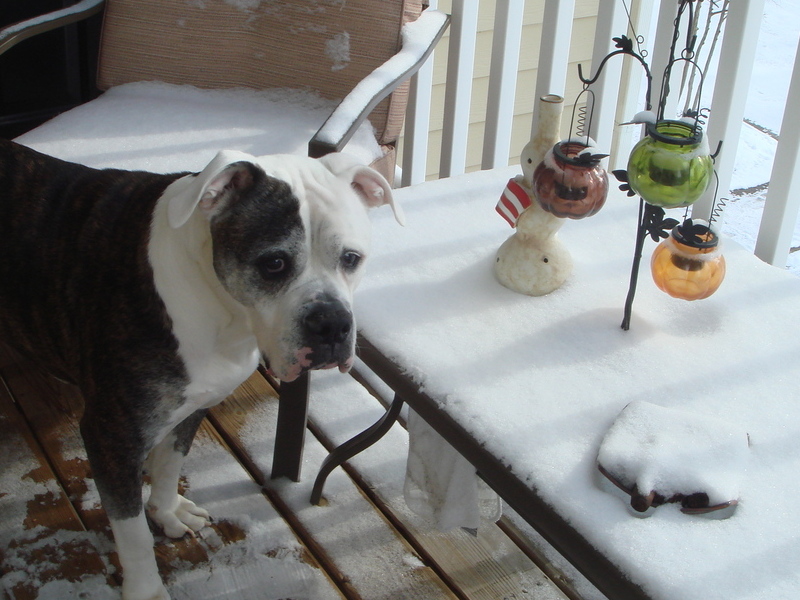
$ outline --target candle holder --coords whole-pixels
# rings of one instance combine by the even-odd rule
[[[637,143],[631,152],[627,168],[629,185],[632,190],[650,204],[666,208],[673,208],[689,206],[701,197],[707,188],[713,174],[713,163],[702,130],[688,123],[680,121],[665,120],[655,123],[647,123],[646,128],[646,136]]]
[[[592,153],[592,148],[581,141],[568,140],[557,144],[550,150],[535,170],[533,176],[534,195],[541,207],[548,212],[563,218],[579,219],[596,214],[606,202],[608,188],[608,177],[605,169],[600,166],[601,161],[606,155]]]
[[[563,101],[561,96],[551,94],[540,98],[539,117],[533,137],[521,152],[521,166],[523,173],[509,181],[496,207],[497,211],[516,231],[498,250],[494,266],[495,276],[502,285],[517,292],[535,296],[545,295],[559,288],[571,273],[573,265],[571,256],[557,234],[566,219],[580,219],[596,214],[606,202],[608,188],[608,176],[600,161],[609,155],[595,153],[593,140],[583,134],[585,113],[578,118],[577,137],[558,141]],[[575,129],[576,115],[574,105],[569,130]]]
[[[534,134],[521,153],[521,165],[522,173],[509,181],[496,207],[497,212],[516,230],[498,249],[493,269],[496,278],[502,285],[516,292],[532,296],[545,295],[559,288],[571,273],[573,264],[571,256],[557,234],[565,220],[543,209],[540,203],[535,200],[533,185],[535,171],[548,151],[558,142],[563,106],[563,97],[551,94],[539,99],[539,115]]]
[[[688,219],[688,208],[706,193],[715,174],[714,161],[720,150],[722,141],[712,155],[702,128],[700,101],[703,83],[703,72],[694,61],[696,37],[689,26],[685,46],[677,52],[681,20],[687,12],[690,24],[694,22],[694,0],[679,0],[678,11],[674,24],[670,58],[664,71],[657,112],[651,112],[652,75],[643,50],[634,50],[634,40],[624,35],[613,39],[617,48],[602,59],[593,78],[584,78],[580,64],[577,72],[586,90],[598,79],[605,65],[613,56],[626,55],[635,58],[645,71],[647,84],[644,110],[631,122],[645,124],[645,135],[631,150],[626,170],[617,170],[612,173],[621,182],[620,189],[640,198],[635,251],[621,328],[629,330],[644,242],[648,236],[661,243],[654,253],[651,262],[651,271],[657,286],[674,297],[692,300],[708,297],[719,287],[725,272],[724,258],[719,254],[718,237],[709,224]],[[700,76],[694,107],[686,109],[681,117],[674,119],[665,118],[665,108],[670,89],[670,77],[674,66],[679,63]],[[666,218],[665,209],[687,208],[683,223],[673,218]],[[719,208],[712,206],[711,222],[718,214]],[[642,40],[635,38],[637,49]]]
[[[725,260],[720,251],[719,237],[706,222],[688,219],[682,224],[676,226],[654,251],[651,260],[651,272],[657,287],[673,297],[688,300],[696,300],[706,298],[715,292],[721,284],[725,274]]]

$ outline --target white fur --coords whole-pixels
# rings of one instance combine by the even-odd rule
[[[169,596],[161,581],[158,571],[153,550],[154,539],[151,533],[143,511],[138,516],[129,519],[117,520],[111,519],[110,523],[116,544],[118,555],[123,571],[123,577],[122,596],[124,600],[169,600]]]
[[[187,534],[192,535],[208,524],[209,515],[207,511],[197,506],[191,501],[178,494],[178,485],[181,468],[184,459],[183,454],[175,449],[175,435],[167,435],[164,440],[153,449],[148,457],[147,468],[151,476],[152,485],[147,507],[148,516],[158,524],[166,535],[172,538],[180,538]]]
[[[330,268],[331,257],[337,257],[343,248],[354,249],[366,257],[369,247],[369,224],[364,206],[391,205],[398,220],[402,222],[402,211],[394,203],[389,185],[379,174],[346,155],[336,154],[317,160],[291,155],[255,157],[238,152],[223,151],[197,176],[186,176],[169,186],[156,207],[151,233],[150,256],[157,288],[173,321],[173,330],[180,343],[180,353],[189,371],[191,384],[186,393],[189,400],[165,426],[164,433],[195,409],[213,405],[235,389],[256,367],[260,348],[269,358],[271,368],[279,378],[290,380],[299,375],[304,349],[295,344],[294,315],[300,305],[322,291],[331,291],[349,305],[360,276],[346,276]],[[219,284],[211,263],[211,241],[204,201],[209,205],[226,183],[226,173],[232,163],[241,161],[256,163],[269,175],[287,181],[301,203],[301,214],[310,238],[311,260],[308,267],[279,301],[248,308],[237,303]]]
[[[207,408],[223,400],[256,369],[261,352],[266,355],[275,374],[286,381],[296,378],[306,366],[309,349],[302,347],[297,330],[299,308],[323,292],[337,297],[348,309],[362,270],[347,274],[338,264],[343,251],[352,250],[366,257],[369,249],[369,223],[365,208],[390,203],[399,222],[403,215],[394,204],[389,184],[376,172],[341,154],[317,160],[293,156],[253,157],[240,152],[221,152],[200,174],[187,176],[172,183],[159,200],[153,215],[148,252],[157,290],[167,309],[189,379],[183,402],[161,426],[148,462],[153,480],[148,512],[169,536],[177,537],[204,527],[208,513],[176,493],[182,455],[175,451],[172,429],[197,409]],[[258,165],[269,175],[288,182],[299,201],[309,259],[306,267],[280,296],[250,308],[240,304],[225,290],[214,272],[209,218],[216,212],[219,198],[238,170],[230,165],[244,160]],[[123,596],[126,600],[167,598],[156,571],[152,545],[153,541],[142,512],[137,518],[112,523],[125,573]],[[349,370],[352,358],[338,368]]]
[[[195,410],[214,405],[230,393],[256,369],[259,358],[258,349],[249,318],[244,309],[221,286],[213,270],[211,240],[207,221],[197,210],[187,215],[180,213],[180,220],[186,219],[180,227],[173,228],[173,199],[197,195],[199,201],[205,191],[203,182],[209,183],[219,171],[213,162],[198,178],[187,176],[169,186],[156,207],[152,223],[149,256],[153,269],[155,285],[173,322],[173,332],[179,342],[179,351],[188,371],[190,384],[185,393],[188,401],[164,426],[164,434]]]

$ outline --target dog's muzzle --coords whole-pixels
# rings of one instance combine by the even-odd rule
[[[282,360],[271,361],[268,353],[262,349],[262,361],[269,374],[283,381],[293,381],[303,373],[312,370],[337,368],[344,373],[349,372],[354,363],[355,337],[355,325],[352,313],[345,303],[330,294],[321,294],[303,305],[295,320],[294,335],[285,341],[291,340],[291,345],[285,349]]]
[[[327,294],[325,294],[308,304],[300,320],[301,335],[305,346],[311,349],[310,355],[311,369],[326,368],[338,366],[343,370],[347,370],[352,359],[354,327],[354,320],[351,311],[339,300]]]

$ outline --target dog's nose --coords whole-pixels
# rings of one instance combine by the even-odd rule
[[[303,319],[303,323],[307,334],[314,341],[321,344],[330,345],[341,344],[347,341],[352,330],[353,322],[351,313],[339,301],[325,301],[315,303],[308,311]]]

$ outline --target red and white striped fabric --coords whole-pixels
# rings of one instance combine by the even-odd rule
[[[496,207],[497,212],[508,222],[511,227],[515,227],[520,214],[531,205],[532,201],[531,197],[525,189],[519,184],[515,178],[509,179],[509,181]]]

